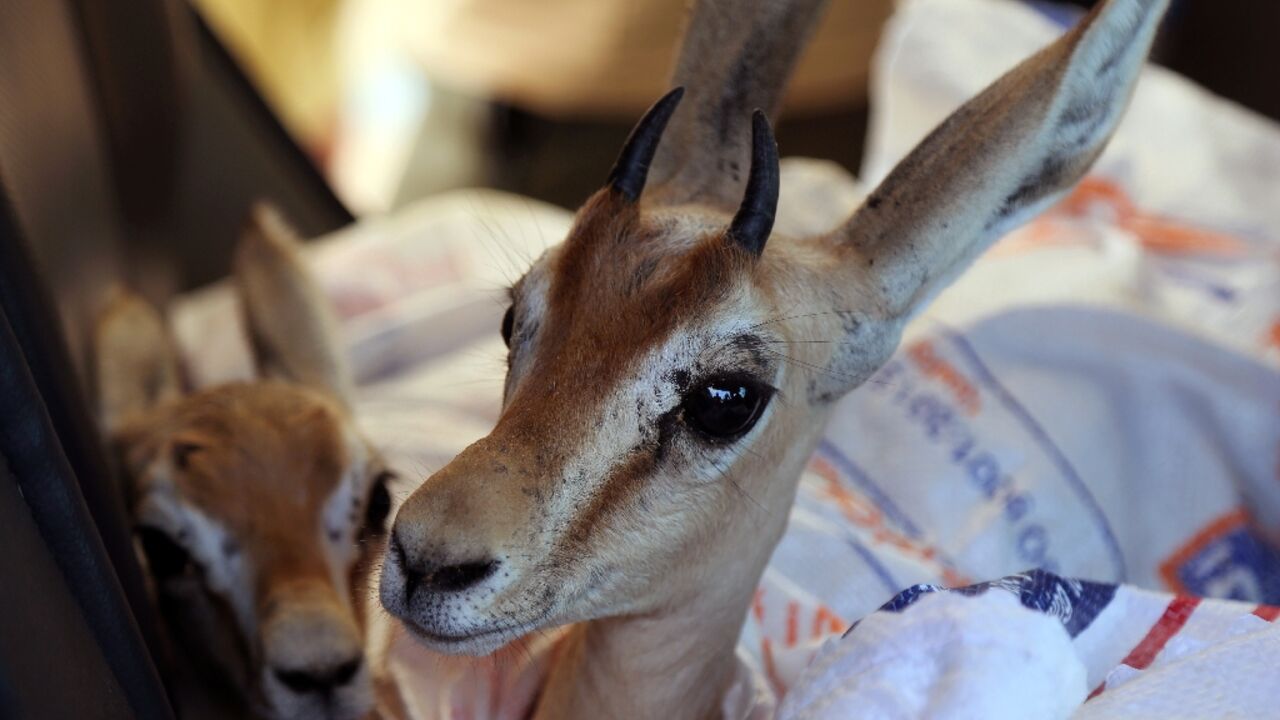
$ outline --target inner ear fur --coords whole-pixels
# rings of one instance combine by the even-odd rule
[[[305,267],[298,238],[271,206],[261,203],[254,207],[235,254],[234,275],[243,308],[249,339],[259,374],[264,377],[288,380],[325,393],[346,406],[350,404],[352,384],[343,353],[337,340],[336,320],[320,289]]]

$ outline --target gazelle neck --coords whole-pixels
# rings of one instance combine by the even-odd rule
[[[710,546],[698,548],[670,581],[673,587],[694,588],[653,613],[599,619],[574,625],[556,651],[551,670],[534,716],[535,720],[605,718],[659,718],[663,720],[699,720],[721,716],[722,704],[737,671],[735,647],[761,575],[785,529],[801,469],[816,442],[816,432],[779,451],[775,482],[763,484],[767,492],[782,497],[758,498],[760,508],[782,508],[776,513],[742,516]]]
[[[535,715],[536,720],[591,718],[663,718],[668,720],[717,717],[720,702],[733,678],[735,668],[733,651],[746,609],[746,603],[735,602],[730,606],[715,609],[714,616],[702,615],[705,609],[680,608],[649,616],[609,618],[574,625],[559,648]]]
[[[662,718],[669,720],[717,717],[720,703],[733,678],[735,667],[734,648],[751,596],[750,588],[739,597],[711,599],[645,616],[627,616],[590,621],[573,626],[559,648],[534,718],[541,720],[556,718]]]

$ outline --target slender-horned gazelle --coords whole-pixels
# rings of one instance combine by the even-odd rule
[[[271,211],[259,207],[237,250],[235,275],[261,379],[225,384],[183,395],[178,360],[159,314],[139,298],[123,292],[110,303],[98,324],[95,348],[100,415],[127,485],[136,532],[178,664],[180,693],[202,707],[213,702],[223,716],[338,720],[368,717],[376,696],[397,713],[396,697],[366,655],[366,610],[372,590],[368,573],[385,545],[385,521],[391,505],[385,461],[356,428],[349,409],[350,387],[342,356],[331,340],[329,311],[301,265],[292,235]]]
[[[956,112],[909,154],[846,222],[818,238],[770,237],[780,183],[776,150],[766,115],[751,110],[776,108],[784,80],[821,1],[704,2],[696,8],[675,78],[687,89],[668,94],[637,124],[604,188],[584,203],[564,244],[547,251],[514,286],[502,331],[510,346],[504,404],[495,428],[414,491],[395,518],[380,590],[382,604],[432,650],[481,655],[527,633],[573,623],[557,652],[534,716],[541,718],[698,718],[714,716],[734,670],[734,646],[758,580],[784,528],[802,467],[813,449],[834,401],[866,380],[894,351],[906,321],[993,241],[1060,198],[1098,157],[1121,117],[1168,0],[1109,0],[1061,39],[1022,63]]]

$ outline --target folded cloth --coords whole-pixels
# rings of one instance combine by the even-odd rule
[[[858,622],[842,638],[830,640],[787,695],[778,713],[779,720],[816,720],[828,718],[1031,718],[1262,717],[1272,715],[1280,700],[1280,684],[1257,678],[1280,650],[1280,626],[1273,624],[1280,608],[1151,593],[1125,586],[1069,580],[1041,571],[1035,571],[949,592],[928,584],[906,589],[877,612]]]

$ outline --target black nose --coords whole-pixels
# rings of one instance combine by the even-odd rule
[[[275,668],[273,672],[278,680],[293,692],[300,694],[325,694],[348,683],[355,677],[362,663],[362,658],[357,657],[332,666],[320,668],[291,669]]]
[[[393,535],[391,542],[391,550],[395,553],[405,579],[405,596],[407,600],[420,588],[430,592],[444,593],[457,592],[473,587],[494,574],[500,564],[498,560],[486,559],[460,563],[438,564],[412,559],[406,552],[398,536]]]

